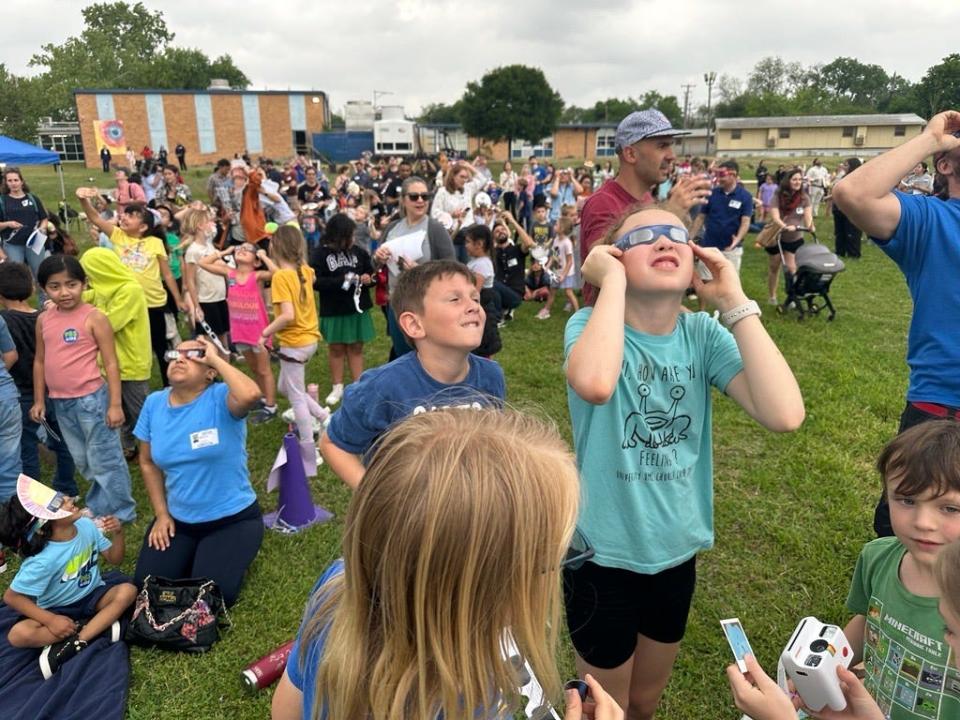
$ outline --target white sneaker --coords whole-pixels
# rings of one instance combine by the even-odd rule
[[[319,435],[325,428],[327,423],[329,422],[329,410],[327,410],[328,414],[324,419],[312,418],[313,432],[314,435]],[[286,423],[290,425],[296,425],[296,420],[292,408],[285,411],[281,414],[281,419]]]
[[[550,313],[547,308],[543,308],[537,313],[536,318],[540,320],[545,320],[550,318]]]
[[[344,391],[344,387],[342,383],[333,385],[331,392],[325,399],[325,404],[328,406],[333,406],[340,402]]]
[[[779,304],[777,299],[775,296],[771,296],[768,300],[768,304],[770,305],[774,305],[774,306]]]

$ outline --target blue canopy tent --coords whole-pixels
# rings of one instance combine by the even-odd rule
[[[0,135],[0,164],[11,165],[55,165],[60,182],[62,200],[65,202],[65,189],[61,161],[58,153],[8,137]]]

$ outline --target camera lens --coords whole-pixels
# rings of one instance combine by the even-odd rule
[[[817,639],[812,642],[809,649],[813,652],[819,653],[822,652],[828,648],[829,644],[826,640],[822,639]]]

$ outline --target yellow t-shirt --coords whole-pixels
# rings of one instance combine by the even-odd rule
[[[109,237],[114,249],[125,266],[132,271],[143,288],[148,308],[162,307],[166,304],[167,298],[160,273],[158,257],[166,257],[166,251],[161,240],[152,236],[141,238],[133,238],[116,226]]]
[[[284,328],[276,333],[280,345],[287,347],[299,347],[316,343],[320,338],[320,333],[318,328],[317,309],[313,288],[314,282],[314,272],[308,265],[300,265],[300,274],[304,279],[305,292],[303,301],[301,301],[301,283],[297,271],[290,269],[281,269],[274,273],[271,282],[271,293],[275,316],[281,312],[281,303],[288,302],[293,305],[294,319]]]

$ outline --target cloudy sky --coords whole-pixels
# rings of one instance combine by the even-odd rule
[[[403,104],[410,115],[429,102],[454,102],[468,83],[496,66],[517,63],[540,66],[568,104],[587,105],[610,96],[637,96],[650,89],[682,97],[681,84],[694,82],[693,105],[707,101],[703,73],[708,70],[745,77],[757,60],[772,54],[807,65],[844,55],[881,66],[915,81],[950,52],[957,52],[960,2],[922,3],[918,0],[831,0],[735,2],[731,0],[478,0],[319,0],[288,3],[258,0],[143,0],[149,8],[162,11],[178,45],[202,48],[211,58],[228,51],[257,88],[325,90],[335,112],[348,100],[371,99],[374,90],[393,92],[380,100],[381,104]],[[14,73],[28,72],[27,61],[42,43],[60,41],[81,31],[83,0],[32,0],[28,3],[7,3],[3,15],[7,30],[0,44],[0,60]]]

